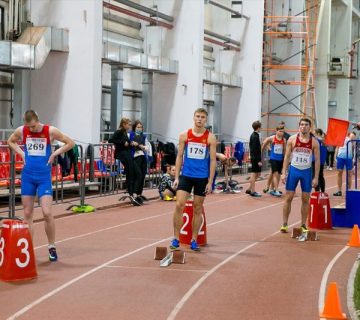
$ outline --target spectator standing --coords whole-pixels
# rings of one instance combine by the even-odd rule
[[[262,164],[260,135],[259,134],[261,127],[261,121],[255,121],[252,125],[253,130],[254,130],[250,137],[249,145],[250,151],[250,157],[252,169],[250,180],[250,184],[246,192],[248,195],[255,197],[261,197],[261,194],[255,191],[255,183],[257,179],[261,173]]]

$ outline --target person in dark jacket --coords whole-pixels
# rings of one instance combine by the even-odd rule
[[[130,140],[132,144],[137,143],[137,146],[133,146],[132,152],[134,164],[134,194],[136,194],[136,201],[142,204],[143,202],[149,200],[144,196],[142,194],[143,190],[147,171],[147,154],[149,150],[149,143],[146,136],[143,132],[143,125],[140,120],[136,120],[132,127],[132,132],[130,132]]]
[[[254,132],[251,134],[249,144],[250,156],[252,171],[250,179],[250,184],[246,192],[248,195],[255,197],[261,197],[261,194],[255,191],[255,183],[257,179],[261,173],[262,163],[260,135],[259,134],[261,127],[261,121],[255,121],[252,125]]]
[[[320,156],[320,166],[318,180],[318,184],[315,188],[315,191],[318,191],[325,192],[325,181],[324,174],[323,172],[327,154],[327,148],[323,142],[324,138],[324,133],[322,129],[318,128],[316,129],[315,130],[315,137],[319,144]],[[313,155],[312,167],[313,177],[315,174],[315,158]]]
[[[139,206],[141,204],[135,200],[137,198],[134,194],[134,161],[131,150],[133,145],[138,144],[135,142],[131,142],[129,138],[128,133],[131,127],[131,120],[127,118],[122,118],[120,121],[119,128],[117,129],[109,140],[109,142],[115,144],[115,158],[119,160],[124,167],[126,176],[126,182],[127,190],[129,194],[131,203],[135,206]]]

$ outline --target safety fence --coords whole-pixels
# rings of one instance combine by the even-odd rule
[[[51,172],[51,177],[53,189],[53,199],[54,203],[74,203],[74,201],[79,201],[81,205],[85,205],[86,199],[107,196],[125,192],[126,186],[126,180],[124,168],[121,162],[115,158],[115,146],[110,143],[100,143],[98,144],[76,145],[73,149],[69,151],[64,155],[57,157],[52,165]],[[21,156],[13,152],[5,142],[0,142],[0,217],[15,217],[16,211],[21,209],[18,201],[21,195],[21,175],[24,164]],[[163,173],[166,160],[166,155],[156,149],[153,153],[153,162],[148,164],[147,172],[145,180],[145,187],[150,188],[157,188]],[[247,174],[249,171],[250,164],[248,143],[243,143],[243,152],[242,159],[230,170],[229,175],[231,179],[232,174]],[[223,146],[224,148],[223,153],[228,157],[234,157],[236,152],[235,143],[226,142]],[[219,175],[223,174],[221,165],[219,167]],[[58,148],[58,146],[53,146],[53,148]]]

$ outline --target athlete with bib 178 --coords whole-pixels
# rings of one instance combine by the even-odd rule
[[[176,206],[173,219],[174,225],[174,238],[171,243],[170,247],[173,251],[179,248],[179,242],[180,230],[183,224],[182,214],[187,200],[192,190],[194,194],[193,205],[193,216],[191,250],[199,251],[200,249],[197,243],[197,238],[202,220],[202,208],[204,201],[206,195],[212,192],[212,184],[216,167],[216,139],[214,135],[205,128],[207,120],[208,114],[206,110],[202,108],[198,108],[194,113],[193,119],[194,123],[194,127],[180,134],[175,173],[174,188],[177,188],[176,197]]]

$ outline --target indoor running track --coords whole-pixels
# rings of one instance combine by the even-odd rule
[[[172,214],[175,203],[155,201],[140,207],[129,206],[98,211],[91,214],[73,215],[56,219],[59,261],[55,263],[48,262],[46,240],[42,221],[35,224],[35,250],[39,279],[27,282],[9,283],[0,282],[0,319],[157,319],[271,319],[302,320],[319,319],[319,309],[323,302],[326,285],[329,281],[337,281],[343,309],[347,313],[346,297],[349,273],[357,257],[358,249],[346,247],[351,233],[351,229],[343,229],[320,231],[320,241],[299,242],[290,238],[290,234],[280,234],[278,231],[282,221],[282,200],[268,195],[256,199],[242,193],[238,194],[216,194],[208,196],[205,203],[208,245],[199,253],[183,248],[186,252],[186,264],[173,264],[166,268],[159,267],[159,261],[153,260],[156,246],[168,246],[172,235]],[[293,202],[289,224],[298,225],[300,218],[300,198],[296,197]],[[332,194],[335,190],[336,174],[327,172],[327,190]],[[257,189],[261,190],[265,182],[257,182]],[[331,196],[331,203],[342,201]]]

